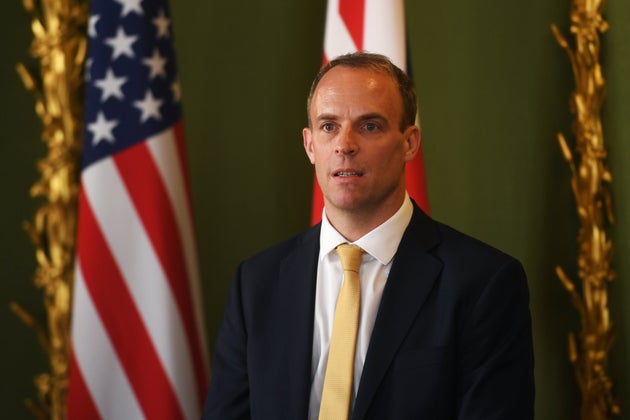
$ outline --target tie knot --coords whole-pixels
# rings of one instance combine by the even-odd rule
[[[342,267],[344,271],[351,271],[359,273],[361,262],[361,256],[365,251],[357,245],[343,244],[337,246],[336,250],[340,258]]]

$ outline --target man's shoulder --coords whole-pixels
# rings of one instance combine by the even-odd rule
[[[319,224],[308,229],[280,242],[273,245],[257,253],[243,261],[242,265],[259,267],[261,266],[274,265],[279,263],[289,256],[298,253],[305,253],[310,254],[319,250],[319,238],[320,226]]]
[[[499,261],[516,260],[516,258],[495,246],[483,240],[443,223],[436,222],[442,238],[442,246],[444,251],[451,252],[460,255],[466,255],[470,259],[492,260]]]
[[[485,253],[510,256],[495,246],[477,237],[459,230],[451,226],[441,222],[435,222],[445,245],[458,246],[467,249],[473,249]]]
[[[429,237],[432,239],[426,244],[433,254],[441,258],[453,258],[461,261],[472,260],[477,260],[480,262],[484,262],[494,261],[499,264],[504,263],[509,260],[516,260],[515,258],[504,251],[491,244],[468,233],[466,233],[450,225],[434,219],[420,211],[415,213],[411,223],[416,223],[415,234],[425,237]]]
[[[527,294],[527,278],[523,265],[518,259],[504,251],[482,240],[446,224],[432,220],[431,225],[437,239],[434,246],[427,251],[440,265],[439,287],[444,290],[445,296],[458,296],[462,298],[461,302],[467,302],[472,305],[484,293],[491,289],[500,296],[506,296],[517,290],[523,291],[523,297]]]

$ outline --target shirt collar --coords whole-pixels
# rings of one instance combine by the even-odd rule
[[[403,203],[396,213],[383,223],[353,243],[359,246],[383,265],[389,264],[393,258],[397,250],[405,230],[410,222],[413,212],[413,206],[407,192]],[[324,208],[322,216],[322,222],[320,234],[320,261],[340,244],[349,242],[332,226],[327,217]]]

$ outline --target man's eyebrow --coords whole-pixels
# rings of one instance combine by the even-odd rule
[[[370,113],[362,115],[358,118],[362,121],[367,120],[386,120],[385,116],[381,115],[383,114],[375,113]]]
[[[357,119],[358,121],[373,120],[381,120],[385,121],[386,117],[379,113],[370,113],[359,116]],[[326,113],[315,116],[315,121],[333,120],[337,120],[339,118],[337,115],[329,113]]]
[[[324,113],[324,114],[317,115],[315,119],[317,121],[331,120],[335,120],[339,118],[336,115],[328,113]]]

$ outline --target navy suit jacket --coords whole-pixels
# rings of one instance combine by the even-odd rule
[[[534,401],[533,353],[528,286],[521,264],[510,256],[433,220],[414,205],[414,214],[395,255],[376,318],[351,419],[441,419],[533,419]],[[320,225],[271,248],[244,262],[238,268],[228,296],[223,321],[216,341],[210,388],[202,418],[228,420],[236,419],[295,420],[308,418],[316,279]]]

